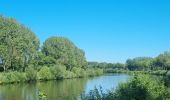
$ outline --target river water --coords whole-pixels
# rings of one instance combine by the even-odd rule
[[[49,100],[74,100],[80,96],[83,92],[86,93],[95,88],[95,87],[99,89],[101,87],[103,88],[101,89],[105,92],[110,89],[115,88],[117,87],[119,82],[126,82],[129,77],[129,75],[125,74],[104,74],[106,75],[90,78],[85,78],[69,79],[53,81],[44,82],[30,83],[15,84],[5,85],[1,85],[0,88],[0,100],[38,100],[38,91],[40,91],[46,94],[48,99]]]

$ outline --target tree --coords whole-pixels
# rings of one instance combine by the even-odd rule
[[[22,25],[17,23],[14,19],[8,18],[6,18],[2,16],[0,16],[0,52],[0,56],[2,57],[4,64],[3,63],[4,69],[4,70],[13,69],[11,70],[21,69],[21,67],[24,71],[26,66],[27,67],[30,62],[35,58],[37,50],[38,50],[39,46],[39,41],[33,32],[31,31],[27,28]]]
[[[71,41],[66,38],[62,37],[50,37],[52,38],[48,38],[44,43],[42,48],[42,52],[45,56],[49,56],[54,58],[55,60],[56,58],[57,63],[61,64],[66,66],[67,70],[71,70],[74,67],[78,67],[85,68],[87,63],[86,62],[85,55],[84,51],[76,47]]]
[[[159,55],[159,56],[154,59],[153,63],[153,67],[155,67],[159,69],[170,70],[170,52],[164,52],[164,53]]]
[[[145,70],[150,69],[151,65],[153,59],[148,57],[139,57],[132,59],[128,59],[126,62],[126,67],[130,70]]]

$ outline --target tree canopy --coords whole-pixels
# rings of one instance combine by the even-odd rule
[[[85,68],[86,66],[86,62],[85,55],[84,51],[76,47],[71,41],[66,38],[62,37],[50,37],[52,38],[48,38],[44,43],[42,48],[42,52],[45,56],[49,56],[54,58],[58,64],[59,63],[65,65],[68,70],[70,70],[74,67],[78,67]]]
[[[2,16],[0,16],[0,52],[0,57],[2,58],[5,71],[7,69],[20,69],[23,68],[24,70],[27,65],[32,62],[32,60],[36,57],[36,53],[39,48],[39,41],[33,32],[24,26],[20,24],[13,19],[9,18],[6,18]]]

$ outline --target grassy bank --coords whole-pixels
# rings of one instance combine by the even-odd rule
[[[152,71],[154,70],[144,71],[137,71],[123,70],[104,70],[104,73],[121,73],[134,74],[134,73],[139,74],[146,74],[157,75],[166,76],[170,77],[170,71],[168,70],[158,70]]]
[[[71,70],[72,71],[66,70],[66,68],[64,66],[60,65],[58,66],[47,67],[45,66],[43,67],[38,70],[32,69],[34,68],[26,68],[28,69],[24,72],[13,71],[5,72],[1,72],[0,75],[0,84],[18,83],[24,82],[39,81],[57,80],[66,79],[74,78],[91,77],[101,75],[103,74],[103,70],[101,69],[88,69],[76,68],[76,67]]]

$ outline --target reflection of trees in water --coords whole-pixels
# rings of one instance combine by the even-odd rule
[[[40,91],[44,92],[47,96],[48,100],[69,100],[74,100],[84,91],[84,87],[86,83],[87,79],[83,78],[81,79],[70,79],[54,81],[42,82],[26,84],[26,83],[21,84],[17,84],[1,85],[0,88],[0,100],[38,100],[38,91]]]
[[[75,100],[84,90],[84,87],[86,83],[87,79],[81,78],[83,79],[69,79],[65,80],[55,81],[44,82],[38,83],[38,87],[40,90],[45,92],[47,96],[48,99],[51,100],[69,100],[67,99],[71,100]]]
[[[35,100],[37,99],[37,95],[36,88],[35,84],[10,84],[8,85],[4,85],[0,86],[0,100]]]

